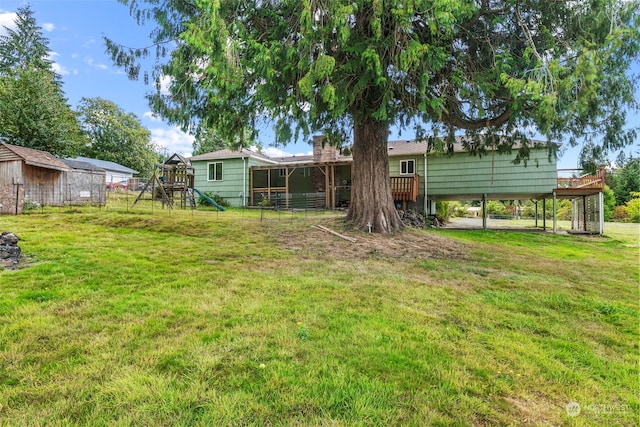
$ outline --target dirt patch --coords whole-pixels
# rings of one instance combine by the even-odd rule
[[[323,219],[312,223],[298,224],[294,226],[284,226],[280,223],[268,224],[268,232],[283,248],[296,252],[305,257],[331,257],[351,259],[388,258],[439,259],[467,259],[470,250],[465,244],[417,229],[407,228],[392,235],[370,234],[346,228],[344,220],[339,219]],[[315,225],[322,225],[340,234],[357,239],[354,243],[327,232],[311,227]]]
[[[551,426],[560,424],[557,415],[559,407],[547,401],[541,396],[527,399],[514,397],[504,397],[505,400],[515,413],[519,424],[521,425],[542,426]]]

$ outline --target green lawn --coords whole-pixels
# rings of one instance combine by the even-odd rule
[[[609,227],[611,238],[497,231],[407,230],[390,238],[342,230],[337,214],[245,211],[166,211],[156,208],[110,206],[102,209],[44,210],[25,215],[0,217],[0,231],[14,231],[30,265],[17,271],[0,271],[0,425],[335,425],[637,425],[639,409],[639,253],[637,225]],[[320,222],[359,239],[357,245],[309,227]],[[581,413],[569,416],[567,404],[578,402]]]

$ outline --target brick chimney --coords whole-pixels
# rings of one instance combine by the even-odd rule
[[[328,144],[323,147],[324,135],[318,135],[313,137],[313,158],[314,162],[327,162],[336,161],[338,157],[338,150],[334,147]]]

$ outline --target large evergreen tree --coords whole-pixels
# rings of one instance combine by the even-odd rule
[[[551,141],[569,139],[572,144],[582,143],[595,155],[631,143],[635,132],[623,130],[626,108],[638,108],[634,98],[635,82],[626,73],[640,46],[638,1],[594,0],[577,2],[526,0],[218,0],[124,0],[140,23],[155,20],[158,26],[151,34],[158,56],[168,55],[145,78],[153,78],[159,90],[161,81],[172,80],[168,92],[158,91],[150,97],[153,110],[185,128],[203,124],[229,135],[265,117],[275,120],[278,143],[322,131],[332,143],[353,132],[352,198],[348,217],[358,228],[370,223],[377,232],[390,232],[402,226],[391,197],[386,144],[390,126],[417,126],[417,134],[423,137],[430,126],[431,146],[452,148],[453,136],[461,130],[470,135],[467,148],[474,154],[493,148],[507,152],[518,141],[517,160],[526,159],[530,145],[526,138],[539,131]],[[127,69],[133,78],[140,72],[140,59],[151,51],[127,49],[107,39],[107,46],[117,63]],[[557,146],[549,142],[551,156]],[[491,135],[508,135],[499,140]]]
[[[149,130],[145,128],[134,114],[125,112],[113,102],[100,98],[82,98],[79,108],[80,119],[87,138],[88,143],[81,151],[82,156],[115,162],[136,170],[143,176],[151,176],[155,164],[160,159],[155,147],[152,143]]]
[[[0,73],[5,74],[16,74],[23,70],[29,70],[36,69],[42,71],[53,72],[52,64],[48,57],[49,54],[48,39],[43,36],[41,29],[37,24],[36,20],[30,7],[28,5],[17,10],[15,23],[15,28],[4,27],[6,34],[0,36]]]
[[[55,84],[50,73],[35,69],[27,69],[12,77],[0,76],[0,139],[11,144],[47,151],[58,156],[75,156],[84,140],[75,113],[69,107],[59,93],[59,86]]]
[[[5,27],[6,34],[0,37],[0,137],[8,143],[46,151],[59,156],[74,156],[83,142],[83,136],[75,113],[70,107],[62,89],[60,77],[54,71],[48,58],[49,52],[48,41],[42,34],[42,30],[37,24],[30,6],[18,9],[14,28]]]

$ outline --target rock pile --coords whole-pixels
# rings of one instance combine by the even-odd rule
[[[19,237],[10,232],[3,232],[0,236],[0,268],[5,267],[3,268],[12,269],[20,262],[21,256],[21,250],[18,245]]]

